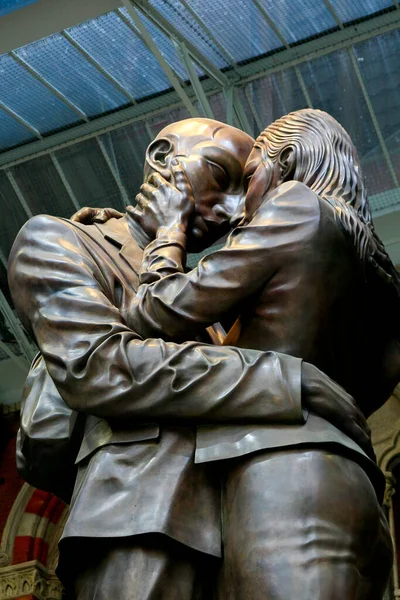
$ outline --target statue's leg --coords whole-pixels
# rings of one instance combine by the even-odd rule
[[[89,545],[82,540],[81,556],[86,543],[86,555],[83,566],[78,571],[68,598],[75,600],[211,600],[214,581],[209,579],[209,575],[215,571],[216,560],[196,552],[162,535],[149,534],[135,537],[106,540],[95,540]]]
[[[349,458],[318,449],[287,449],[279,451],[254,454],[236,461],[226,473],[223,495],[223,524],[224,558],[220,576],[218,600],[350,600],[380,600],[391,568],[392,550],[385,522],[372,485],[361,467]]]

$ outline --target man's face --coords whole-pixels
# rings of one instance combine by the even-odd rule
[[[188,250],[193,251],[201,251],[229,231],[229,221],[244,198],[243,173],[245,163],[254,142],[252,138],[240,130],[215,121],[204,119],[191,119],[169,126],[160,135],[171,140],[174,150],[169,160],[177,159],[184,170],[193,191],[195,202],[195,212],[188,237]]]

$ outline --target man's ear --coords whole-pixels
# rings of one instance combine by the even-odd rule
[[[174,151],[174,146],[172,141],[165,137],[161,137],[155,139],[148,147],[146,151],[146,162],[151,169],[161,174],[165,179],[169,180],[171,177],[171,173],[168,167]]]

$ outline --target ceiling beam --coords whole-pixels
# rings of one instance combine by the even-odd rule
[[[123,0],[124,5],[132,19],[137,30],[138,30],[142,40],[156,59],[171,85],[175,90],[179,97],[191,116],[194,117],[198,116],[198,112],[184,89],[178,76],[165,59],[142,20],[141,16],[130,0]],[[134,36],[138,35],[128,21],[128,25],[131,29]],[[121,19],[124,15],[120,15]]]
[[[22,117],[7,106],[7,105],[0,101],[0,108],[21,125],[29,131],[39,139],[42,139],[42,136],[39,131]]]
[[[123,183],[115,166],[108,153],[104,143],[101,138],[96,136],[95,139],[103,156],[111,174],[117,186],[120,193],[123,206],[128,206],[130,203],[129,196]]]
[[[13,190],[17,197],[19,202],[25,213],[28,219],[34,216],[29,205],[23,194],[23,193],[18,184],[11,170],[5,170],[5,173],[10,184]]]
[[[40,75],[37,70],[32,67],[28,62],[21,57],[15,52],[11,51],[8,55],[25,70],[29,73],[55,96],[70,108],[74,112],[75,112],[80,119],[84,121],[88,121],[89,120],[86,114],[68,98],[54,86],[46,79]]]
[[[225,86],[229,85],[229,81],[226,75],[223,73],[186,38],[158,11],[146,0],[124,0],[124,5],[128,2],[137,7],[162,31],[177,42],[184,42],[188,51],[201,68],[210,76],[214,78],[221,86]]]
[[[369,94],[362,75],[358,64],[354,49],[352,46],[348,51],[349,55],[365,101],[369,113],[375,130],[381,147],[382,152],[387,164],[389,172],[392,178],[395,187],[399,187],[399,181],[395,169],[382,132],[373,107]]]
[[[235,84],[241,86],[249,82],[327,54],[336,50],[350,47],[354,44],[394,30],[400,28],[400,11],[394,10],[388,13],[374,17],[366,21],[289,48],[271,55],[237,67],[240,74],[240,82]],[[115,129],[128,124],[144,120],[154,115],[162,113],[182,105],[179,97],[175,91],[170,91],[120,110],[113,113],[67,129],[63,131],[29,143],[15,149],[0,153],[0,168],[5,168],[58,149]],[[211,78],[201,82],[207,96],[221,91],[221,85]],[[192,100],[195,96],[193,89],[191,85],[184,90]],[[191,56],[197,60],[186,45]],[[135,5],[140,1],[136,0]]]
[[[66,31],[62,31],[61,35],[98,71],[117,89],[134,105],[136,101],[132,94],[122,86],[117,79],[112,76],[109,71],[102,67],[98,62],[90,53],[85,50],[81,44],[76,41],[70,33]]]
[[[192,86],[204,116],[211,119],[215,119],[210,105],[201,83],[197,75],[195,67],[184,43],[177,43],[177,49],[188,74]]]

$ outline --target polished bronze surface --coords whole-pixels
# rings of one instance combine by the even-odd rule
[[[10,255],[9,280],[17,312],[37,341],[45,363],[44,378],[50,377],[59,395],[39,393],[42,413],[23,408],[27,431],[35,436],[31,415],[48,415],[54,402],[65,402],[71,410],[85,415],[85,426],[76,458],[77,477],[61,548],[64,562],[63,576],[79,598],[104,598],[104,573],[115,573],[114,598],[170,597],[178,579],[182,598],[210,598],[209,594],[193,591],[191,567],[165,568],[164,592],[150,585],[137,588],[136,574],[164,572],[162,563],[152,563],[152,555],[174,556],[180,544],[211,557],[228,553],[218,578],[219,598],[288,598],[289,588],[275,589],[271,584],[290,573],[298,599],[329,598],[327,583],[318,585],[318,566],[312,569],[313,588],[304,574],[306,559],[296,560],[313,530],[313,554],[317,563],[328,555],[327,577],[335,577],[338,554],[347,553],[337,536],[323,546],[320,519],[331,529],[337,526],[329,509],[325,515],[322,501],[313,506],[305,495],[306,486],[334,486],[332,468],[339,483],[349,473],[349,495],[369,486],[356,517],[367,524],[363,540],[352,508],[343,514],[340,527],[348,532],[353,555],[343,559],[344,568],[368,569],[373,554],[360,552],[360,540],[381,548],[384,582],[390,552],[376,494],[382,494],[382,479],[372,459],[365,420],[346,392],[309,362],[313,362],[354,393],[366,414],[380,404],[398,381],[398,365],[384,371],[384,356],[397,350],[396,339],[374,338],[375,322],[368,343],[375,352],[369,363],[371,382],[365,399],[360,397],[366,370],[352,371],[366,356],[354,357],[367,337],[357,340],[366,310],[357,304],[361,297],[361,272],[366,273],[356,248],[350,241],[335,207],[299,181],[280,184],[278,168],[271,158],[274,185],[252,220],[234,231],[224,250],[201,262],[196,271],[183,275],[187,229],[192,250],[207,246],[221,235],[244,201],[243,170],[253,142],[247,135],[221,123],[204,119],[192,119],[167,127],[147,149],[145,179],[139,197],[142,213],[132,209],[126,216],[85,213],[73,221],[44,216],[32,218],[20,232]],[[289,473],[292,487],[303,477],[302,461],[312,466],[286,512],[276,512],[276,518],[288,519],[292,510],[294,533],[284,553],[272,527],[267,536],[256,535],[252,524],[276,519],[268,507],[268,493],[279,494]],[[191,341],[215,321],[231,324],[239,317],[235,346],[217,346]],[[99,537],[110,540],[93,564],[88,562],[77,574],[70,564],[77,545],[89,550]],[[247,499],[247,475],[260,460],[260,498]],[[238,585],[226,575],[238,559],[243,561],[241,572],[250,574]],[[118,572],[124,562],[131,565],[136,590]],[[40,430],[44,438],[53,439],[52,423],[43,418]],[[148,552],[137,536],[157,533]],[[263,572],[267,546],[275,558]],[[339,593],[350,600],[350,577]],[[237,486],[239,502],[226,504]],[[230,537],[236,523],[244,539]],[[228,527],[221,532],[221,513]],[[338,310],[347,309],[341,324]],[[156,235],[143,256],[142,248]],[[166,551],[165,536],[172,542]]]

